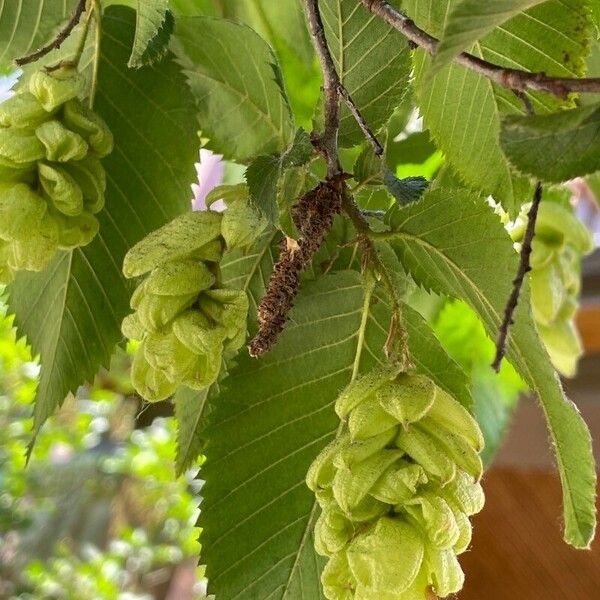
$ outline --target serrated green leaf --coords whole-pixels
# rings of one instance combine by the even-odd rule
[[[446,158],[467,185],[495,196],[512,216],[516,216],[519,206],[529,200],[529,184],[526,179],[513,174],[499,144],[501,113],[525,112],[518,100],[507,91],[496,88],[486,79],[455,64],[445,66],[431,79],[427,75],[431,59],[421,50],[415,54],[416,92],[425,122],[440,149],[446,154]],[[474,55],[508,67],[548,73],[555,76],[576,77],[584,73],[590,30],[589,16],[582,8],[579,0],[550,0],[519,15],[497,28],[468,50]],[[402,6],[419,25],[434,35],[440,35],[445,25],[450,6],[450,0],[406,0]],[[530,96],[537,113],[558,109],[558,101],[546,95],[534,94]]]
[[[309,135],[302,129],[298,129],[293,142],[287,150],[280,154],[267,155],[256,158],[248,167],[245,174],[249,189],[252,202],[273,225],[278,225],[279,210],[278,203],[278,193],[280,181],[287,169],[305,165],[310,159],[314,152]]]
[[[319,3],[325,31],[333,59],[341,81],[360,110],[372,130],[377,131],[385,124],[401,101],[407,88],[410,74],[410,50],[406,39],[376,16],[365,10],[364,6],[354,0],[323,0]],[[349,147],[361,142],[365,138],[345,105],[341,112],[339,139],[341,145]]]
[[[128,63],[129,68],[138,68],[161,59],[166,53],[170,37],[174,29],[174,17],[169,11],[169,0],[137,0],[136,28],[132,51]]]
[[[4,67],[11,67],[14,59],[25,55],[50,41],[57,30],[73,13],[79,0],[0,0],[0,64]]]
[[[488,33],[521,12],[545,1],[546,0],[496,0],[492,2],[482,2],[478,0],[463,0],[454,3],[448,15],[436,54],[432,62],[430,75],[434,74],[460,54],[469,48]]]
[[[544,181],[559,183],[577,177],[591,174],[600,169],[600,103],[549,115],[539,115],[524,117],[510,116],[503,123],[501,137],[502,148],[512,164],[522,172]]]
[[[469,379],[459,364],[450,357],[431,328],[419,313],[407,304],[402,304],[402,311],[403,323],[407,330],[408,340],[411,356],[416,368],[419,372],[428,376],[440,387],[448,392],[464,406],[471,409],[473,404],[469,387]]]
[[[230,159],[246,164],[257,156],[281,152],[291,144],[295,132],[289,105],[283,85],[280,68],[276,56],[266,42],[247,26],[222,19],[207,17],[179,18],[173,45],[188,78],[189,84],[197,99],[200,123],[203,134],[210,138],[208,147]],[[230,48],[243,48],[243,52],[232,53]]]
[[[93,378],[100,365],[107,366],[115,345],[122,337],[120,330],[121,319],[129,312],[130,287],[121,275],[122,260],[127,250],[143,237],[189,207],[189,184],[194,178],[193,166],[199,144],[191,123],[195,120],[195,106],[184,79],[171,56],[155,67],[135,71],[127,69],[127,60],[134,32],[135,15],[131,9],[110,7],[104,19],[102,51],[96,107],[114,134],[116,150],[102,162],[107,170],[106,209],[99,215],[100,233],[89,246],[59,255],[44,273],[20,273],[10,291],[11,308],[16,312],[16,322],[21,334],[26,334],[34,352],[40,354],[42,367],[34,415],[34,428],[36,432],[69,393]]]
[[[490,337],[495,337],[503,317],[505,304],[512,290],[512,281],[518,265],[518,257],[499,219],[484,201],[468,191],[436,189],[428,192],[421,201],[401,209],[393,207],[389,219],[394,231],[389,241],[417,283],[436,292],[464,300],[478,313]],[[529,293],[526,287],[519,303],[511,333],[507,356],[527,384],[537,393],[546,417],[555,452],[563,489],[565,540],[576,547],[588,547],[595,530],[595,490],[596,476],[589,432],[575,405],[565,396],[559,379],[538,336],[529,308]]]
[[[245,174],[246,181],[249,189],[252,202],[272,224],[276,224],[278,219],[277,200],[277,185],[281,172],[281,164],[278,156],[274,155],[267,155],[256,158],[247,168]]]

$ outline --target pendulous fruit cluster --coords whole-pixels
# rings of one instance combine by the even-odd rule
[[[468,548],[471,538],[470,516],[482,510],[484,498],[479,480],[483,472],[479,453],[483,446],[482,434],[476,422],[465,408],[425,376],[393,372],[387,369],[377,369],[351,383],[336,401],[336,410],[343,422],[343,431],[313,462],[307,476],[307,484],[315,493],[322,510],[315,527],[315,547],[318,553],[330,558],[322,575],[325,596],[330,600],[426,600],[433,593],[440,598],[457,592],[462,588],[464,576],[456,556]]]
[[[90,243],[100,227],[95,216],[103,207],[106,179],[100,160],[112,151],[113,137],[103,120],[78,99],[84,91],[84,81],[74,68],[63,67],[53,71],[42,70],[35,72],[18,92],[0,105],[0,283],[9,283],[17,270],[41,271],[47,266],[59,249],[70,249]]]
[[[581,284],[580,262],[583,255],[590,253],[593,249],[593,239],[587,228],[580,222],[569,208],[557,202],[547,201],[540,204],[530,262],[532,269],[530,276],[532,310],[541,337],[556,369],[565,376],[571,377],[575,375],[578,361],[583,351],[581,341],[574,321]],[[512,239],[519,244],[522,240],[527,226],[527,215],[531,205],[525,205],[517,220],[509,229]]]
[[[245,291],[225,287],[221,284],[219,266],[225,248],[246,247],[264,226],[253,209],[246,204],[245,197],[231,203],[223,214],[215,212],[193,212],[182,215],[150,234],[130,250],[125,258],[123,271],[127,278],[145,276],[132,295],[131,307],[136,311],[124,319],[122,329],[125,336],[141,342],[132,365],[132,383],[141,396],[150,401],[162,400],[170,396],[182,384],[200,390],[214,383],[221,369],[223,358],[239,349],[245,341],[248,300]]]

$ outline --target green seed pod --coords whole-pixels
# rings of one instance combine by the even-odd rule
[[[45,269],[53,258],[58,248],[58,239],[59,235],[58,228],[55,221],[46,213],[35,227],[30,227],[29,231],[26,235],[20,236],[18,240],[13,240],[10,246],[10,254],[8,262],[10,268],[16,271],[21,270],[41,271]]]
[[[471,523],[467,515],[463,512],[459,510],[449,502],[447,503],[453,509],[454,515],[459,531],[459,535],[457,540],[453,547],[454,552],[459,555],[466,551],[470,546],[472,538],[472,528]]]
[[[82,191],[85,210],[93,214],[100,212],[104,206],[105,201],[106,181],[106,176],[105,171],[98,159],[89,156],[82,160],[68,163],[63,163],[62,167],[74,180],[78,185]]]
[[[398,426],[398,422],[394,417],[384,410],[376,397],[369,397],[353,409],[348,418],[348,427],[353,440],[357,440],[366,439],[380,434]]]
[[[339,469],[343,468],[352,469],[355,464],[360,463],[371,457],[390,444],[394,439],[397,433],[397,427],[394,427],[384,432],[368,439],[352,441],[348,434],[344,434],[340,438],[339,451],[335,457],[334,462],[335,466]]]
[[[428,478],[424,470],[420,465],[401,460],[398,461],[383,474],[371,488],[370,493],[374,498],[391,505],[398,507],[399,511],[403,510],[403,505],[417,494],[417,490],[428,482]]]
[[[344,512],[348,513],[358,506],[366,497],[379,478],[383,475],[386,470],[402,456],[402,452],[398,450],[381,450],[360,463],[354,465],[352,469],[344,468],[338,469],[333,481],[333,493],[338,504]]]
[[[453,550],[449,549],[440,550],[431,545],[426,545],[425,559],[430,570],[430,575],[432,582],[432,587],[435,594],[442,597],[457,593],[461,590],[464,584],[464,575],[457,558]]]
[[[197,295],[201,291],[209,289],[215,282],[216,278],[204,264],[193,260],[188,259],[168,262],[154,269],[146,280],[146,293],[162,296],[171,296],[191,294]]]
[[[404,427],[421,419],[430,409],[434,401],[436,391],[436,387],[432,380],[424,376],[400,374],[394,381],[388,382],[376,392],[376,396],[383,409],[391,415]]]
[[[162,372],[150,366],[145,357],[144,343],[143,342],[134,357],[131,370],[132,383],[136,390],[148,401],[153,402],[164,400],[170,396],[175,392],[177,385],[169,381]]]
[[[180,341],[185,345],[193,352],[199,355],[208,354],[212,354],[218,351],[222,346],[226,333],[225,329],[220,326],[212,324],[208,318],[202,313],[196,310],[188,310],[177,316],[173,323],[173,331]]]
[[[362,592],[372,594],[383,593],[400,594],[409,588],[418,576],[424,557],[425,545],[419,532],[411,525],[398,519],[383,517],[369,530],[356,536],[347,548],[347,557],[350,570],[357,583],[357,589],[364,588]],[[379,596],[370,596],[374,599]]]
[[[35,184],[37,170],[35,163],[27,163],[19,164],[0,156],[0,182],[5,183],[17,183],[19,182],[31,184]]]
[[[195,251],[200,249],[220,236],[222,216],[218,213],[203,211],[197,211],[183,214],[164,226],[148,235],[128,252],[125,258],[123,266],[123,272],[126,277],[131,278],[142,275],[161,265],[166,262],[187,258]]]
[[[478,481],[483,473],[483,467],[481,459],[477,450],[472,446],[468,440],[457,433],[440,427],[438,423],[430,418],[426,417],[413,427],[425,433],[426,433],[431,439],[457,466],[471,475]]]
[[[557,255],[556,249],[550,246],[540,239],[535,237],[532,246],[532,252],[530,258],[530,264],[533,270],[542,269],[551,263],[552,263]]]
[[[193,389],[200,390],[213,384],[216,380],[220,372],[222,365],[222,347],[219,347],[215,353],[199,355],[194,369],[183,381],[184,384]]]
[[[452,548],[459,541],[460,531],[454,513],[448,503],[441,497],[435,493],[427,492],[413,498],[405,503],[404,508],[408,514],[425,534],[429,541],[439,548],[444,549]]]
[[[337,438],[325,447],[311,464],[306,477],[306,483],[310,490],[314,492],[322,488],[328,487],[332,484],[336,471],[334,464],[335,457],[339,451],[341,443],[343,443],[343,439]]]
[[[329,506],[322,511],[315,525],[315,548],[320,555],[325,556],[329,556],[343,550],[353,536],[354,532],[354,527],[351,521],[338,509],[334,506]]]
[[[14,95],[0,103],[0,127],[29,128],[34,128],[49,118],[52,114],[45,110],[35,96],[28,92],[15,93]]]
[[[219,263],[222,259],[224,248],[224,244],[222,238],[218,238],[211,241],[191,253],[190,258],[204,262],[210,262]]]
[[[386,381],[392,381],[398,372],[397,368],[387,365],[376,368],[359,378],[348,386],[340,395],[337,400],[335,408],[340,419],[345,419],[352,410],[367,398],[374,396],[377,390],[384,385]]]
[[[84,208],[83,195],[82,190],[70,174],[58,165],[52,165],[40,162],[38,165],[39,181],[44,191],[51,200],[55,208],[66,216],[76,216],[82,213]]]
[[[434,402],[427,414],[428,418],[434,421],[442,427],[458,434],[467,440],[477,451],[481,451],[484,446],[484,441],[483,436],[478,424],[473,417],[464,407],[441,388],[437,388]]]
[[[106,124],[98,115],[77,100],[69,100],[64,107],[64,122],[67,127],[81,136],[87,143],[90,149],[97,157],[102,158],[110,154],[113,149],[113,136]]]
[[[404,451],[416,462],[421,465],[427,474],[438,479],[442,485],[446,484],[454,478],[456,474],[456,465],[452,458],[445,449],[423,430],[413,427],[408,430],[401,429],[396,441],[397,446]]]
[[[589,252],[593,249],[593,243],[589,231],[581,221],[574,215],[572,211],[556,202],[542,202],[539,209],[538,218],[536,224],[536,236],[547,243],[573,246],[579,254],[585,254]]]
[[[204,313],[221,326],[225,328],[226,334],[224,346],[225,350],[237,351],[244,343],[246,336],[246,323],[249,306],[248,297],[243,290],[219,288],[208,290],[199,297],[199,306]]]
[[[163,331],[148,334],[145,338],[144,343],[144,350],[146,359],[151,367],[162,372],[170,382],[175,383],[190,376],[194,372],[197,360],[197,356],[181,343],[171,330],[168,329]]]
[[[70,249],[89,244],[98,232],[99,222],[93,215],[104,207],[105,173],[97,158],[85,158],[90,150],[86,138],[95,146],[91,150],[102,156],[111,148],[110,134],[101,120],[74,99],[83,92],[84,81],[74,68],[63,67],[53,71],[42,70],[33,74],[9,100],[0,106],[0,190],[7,190],[6,185],[15,183],[26,184],[16,190],[24,190],[29,186],[38,193],[35,210],[30,195],[26,197],[22,191],[23,201],[20,209],[13,208],[6,214],[7,222],[0,224],[2,231],[10,228],[12,238],[5,252],[5,261],[11,271],[23,269],[40,271],[44,269],[58,249]],[[5,197],[1,211],[6,212],[9,201]],[[78,131],[74,131],[64,124],[68,119]],[[25,218],[31,219],[26,228],[21,227]],[[86,140],[77,132],[85,134]]]
[[[251,246],[266,228],[267,222],[254,206],[250,206],[247,196],[238,198],[233,203],[228,203],[227,208],[223,213],[222,230],[222,235],[228,248],[231,249],[238,248],[245,249]]]
[[[480,483],[474,480],[471,476],[459,470],[453,480],[439,491],[450,504],[455,504],[460,511],[464,512],[467,516],[471,516],[480,512],[483,508],[485,500],[484,493]]]
[[[95,237],[99,230],[99,222],[92,214],[85,212],[73,217],[68,217],[55,211],[52,215],[57,225],[59,234],[59,247],[66,249],[85,246],[89,244]]]
[[[160,296],[147,293],[142,296],[137,309],[137,313],[140,321],[147,331],[152,332],[156,332],[168,325],[182,312],[194,304],[197,298],[197,294],[185,294],[177,296]]]
[[[13,165],[17,167],[25,168],[45,156],[45,148],[42,142],[32,133],[22,130],[11,129],[0,129],[0,157],[9,165]]]
[[[45,157],[50,161],[65,162],[82,160],[88,153],[89,147],[85,140],[78,134],[68,129],[59,120],[50,120],[37,127],[34,133],[45,149]]]
[[[354,590],[356,589],[356,581],[350,570],[347,557],[345,552],[341,552],[336,554],[329,560],[324,569],[321,578],[324,594],[330,600],[355,600]]]
[[[52,112],[70,100],[82,94],[84,90],[85,80],[74,68],[62,68],[51,72],[42,69],[33,74],[30,78],[28,86],[31,93],[38,101],[47,112]]]
[[[566,291],[561,274],[557,266],[553,262],[543,268],[533,271],[530,276],[533,315],[537,322],[549,325],[555,320],[559,311],[566,298]]]
[[[478,452],[483,446],[482,436],[476,422],[459,403],[425,377],[403,374],[397,375],[390,370],[380,369],[357,380],[343,392],[337,406],[345,418],[348,429],[326,448],[314,462],[309,471],[306,481],[323,509],[315,534],[316,549],[331,559],[322,576],[325,594],[330,599],[344,598],[368,600],[427,600],[431,588],[442,596],[459,590],[464,578],[455,555],[466,550],[471,542],[471,525],[468,517],[483,507],[483,492],[477,480],[481,474],[481,463]]]
[[[128,315],[122,320],[121,330],[124,336],[132,340],[141,340],[144,336],[146,332],[138,317],[136,313]]]
[[[6,241],[16,240],[29,236],[31,232],[38,227],[47,210],[46,202],[26,184],[0,185],[0,238]]]
[[[583,353],[583,348],[579,334],[573,321],[564,321],[553,324],[550,328],[543,325],[538,325],[538,330],[549,354],[553,364],[557,370],[567,377],[574,377],[576,373],[578,360]]]
[[[7,285],[13,281],[14,277],[14,273],[13,269],[9,266],[8,262],[11,254],[10,247],[10,243],[5,241],[0,238],[0,284]]]

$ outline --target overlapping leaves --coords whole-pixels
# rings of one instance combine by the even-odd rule
[[[289,146],[294,135],[293,121],[284,89],[278,60],[269,45],[249,27],[235,22],[207,17],[179,18],[175,40],[175,48],[197,101],[202,133],[210,139],[208,147],[230,159],[245,163],[260,155],[280,152]],[[233,48],[243,48],[243,52],[235,52]]]
[[[416,90],[422,114],[440,148],[445,152],[447,159],[467,184],[495,196],[512,215],[516,214],[518,207],[529,199],[527,180],[513,173],[500,147],[499,141],[501,114],[524,111],[516,97],[505,90],[498,90],[486,79],[455,64],[446,65],[432,78],[427,75],[431,61],[422,50],[415,54]],[[578,0],[551,0],[517,15],[482,38],[467,49],[475,55],[503,66],[568,77],[583,75],[590,33],[589,19]],[[434,35],[441,35],[448,22],[450,0],[407,0],[402,5],[419,25]],[[558,109],[557,101],[548,96],[535,95],[531,98],[538,113]]]
[[[468,191],[436,189],[427,193],[421,201],[403,209],[395,208],[388,215],[393,231],[389,240],[402,262],[419,284],[436,292],[464,300],[477,312],[491,337],[495,337],[502,320],[505,303],[510,293],[518,258],[500,221],[487,204]],[[526,383],[537,393],[544,411],[553,443],[562,484],[566,541],[577,547],[587,547],[592,539],[595,527],[595,488],[596,478],[589,431],[575,406],[566,397],[536,331],[529,309],[529,294],[525,290],[515,316],[508,352],[508,357]]]
[[[202,476],[206,481],[200,524],[203,528],[203,546],[210,592],[232,600],[252,597],[294,600],[323,598],[319,580],[321,562],[313,550],[312,530],[317,513],[314,497],[304,483],[308,466],[324,445],[336,434],[340,424],[332,406],[340,390],[358,373],[370,368],[383,358],[382,348],[386,340],[391,310],[382,297],[371,303],[370,292],[365,293],[358,272],[340,271],[305,286],[287,327],[274,350],[258,362],[243,354],[223,385],[224,389],[215,400],[209,427],[204,433],[208,441]],[[406,308],[405,319],[414,359],[418,369],[429,374],[464,399],[467,379],[456,364],[445,354],[435,336],[415,311]]]

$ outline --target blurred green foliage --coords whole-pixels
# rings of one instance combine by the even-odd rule
[[[139,401],[131,395],[127,376],[128,358],[124,352],[115,358],[111,372],[102,373],[93,387],[80,390],[78,397],[68,399],[58,414],[46,424],[38,438],[28,466],[24,464],[27,446],[31,439],[31,410],[39,369],[23,339],[17,341],[4,305],[0,299],[0,598],[64,600],[149,600],[166,597],[178,576],[188,581],[189,598],[201,597],[201,571],[195,567],[199,550],[196,522],[198,501],[191,476],[177,478],[174,471],[175,425],[172,418],[156,418],[146,428],[136,428]]]

